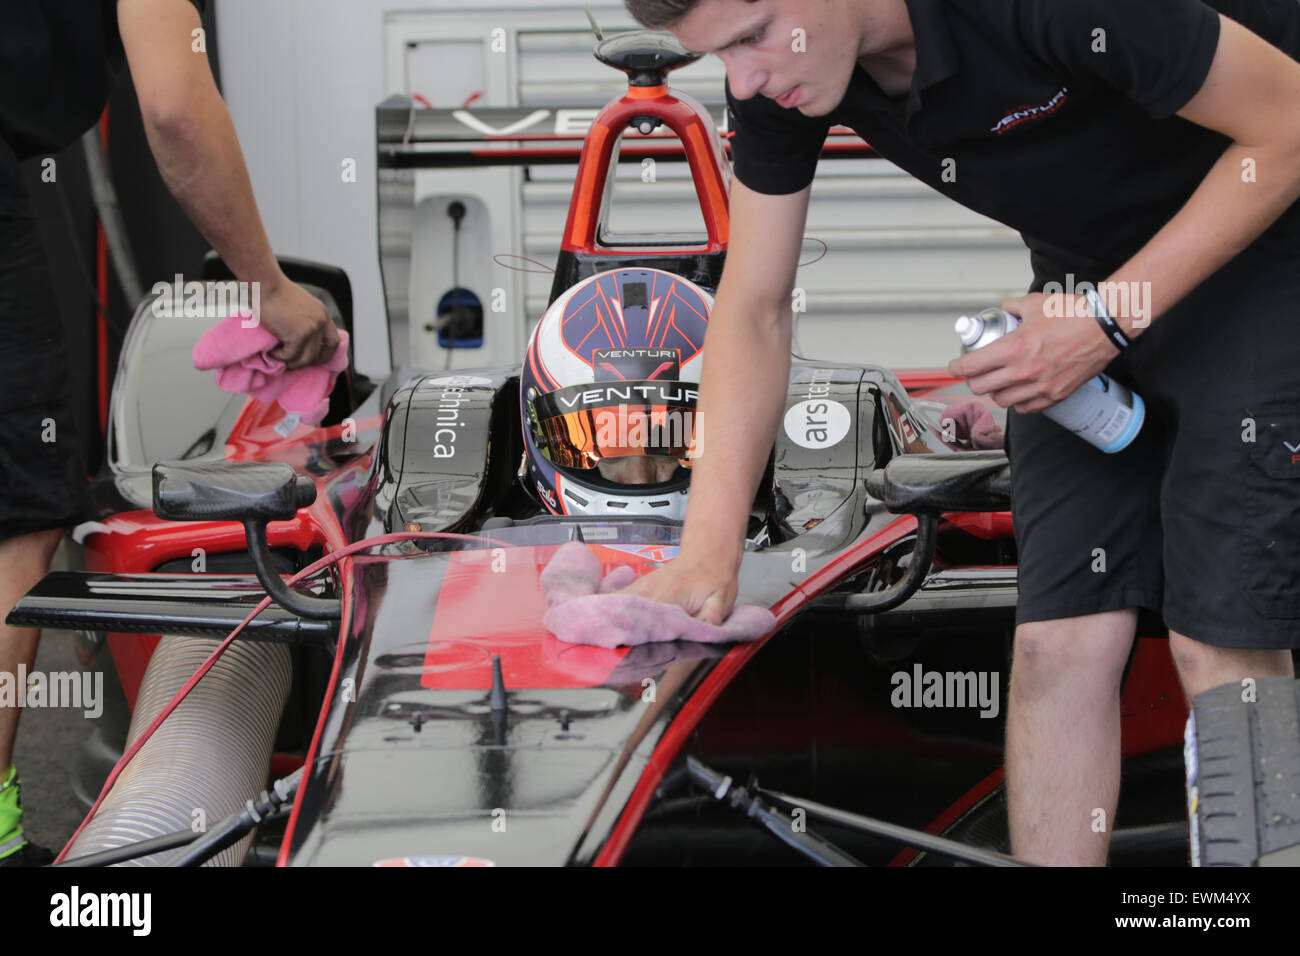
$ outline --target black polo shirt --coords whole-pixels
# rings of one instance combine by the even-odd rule
[[[760,95],[740,102],[727,90],[736,178],[755,191],[772,194],[795,193],[812,181],[825,135],[832,124],[851,127],[880,154],[948,197],[1022,232],[1039,281],[1068,272],[1099,278],[1117,269],[1179,210],[1229,143],[1229,138],[1173,115],[1202,87],[1220,36],[1217,10],[1300,60],[1300,0],[963,0],[906,0],[917,47],[911,94],[892,99],[857,65],[843,101],[829,116],[810,118]],[[1300,242],[1299,202],[1268,231],[1263,241]]]
[[[116,0],[0,0],[0,215],[27,215],[28,208],[18,165],[24,158],[61,151],[95,124],[108,98],[116,75],[126,60],[117,26]],[[188,0],[202,12],[206,0]]]

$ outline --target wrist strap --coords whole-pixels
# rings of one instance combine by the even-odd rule
[[[1094,317],[1112,343],[1122,351],[1132,344],[1130,339],[1108,311],[1102,299],[1095,289],[1089,289],[1085,294],[1085,299]]]

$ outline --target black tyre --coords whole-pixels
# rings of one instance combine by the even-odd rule
[[[1185,758],[1192,866],[1300,865],[1300,681],[1282,677],[1261,679],[1252,687],[1229,683],[1199,694],[1194,700],[1185,735]]]

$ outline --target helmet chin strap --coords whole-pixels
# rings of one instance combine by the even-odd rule
[[[625,486],[617,494],[607,492],[575,479],[568,475],[564,475],[557,483],[565,512],[570,515],[609,517],[650,516],[683,522],[686,513],[687,491],[685,487],[676,489],[639,492],[636,486]]]

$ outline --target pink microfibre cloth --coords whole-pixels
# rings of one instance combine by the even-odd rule
[[[543,625],[561,641],[610,648],[680,640],[702,643],[746,642],[758,639],[776,628],[776,619],[768,609],[756,606],[737,606],[723,625],[712,625],[690,616],[684,609],[645,598],[616,592],[637,579],[633,567],[621,565],[603,578],[600,560],[582,543],[574,541],[561,546],[539,576],[549,608],[543,617]]]
[[[192,357],[195,368],[201,370],[215,370],[216,385],[227,392],[247,394],[265,403],[276,402],[287,412],[298,414],[303,422],[311,426],[318,425],[328,411],[328,399],[339,373],[347,367],[349,338],[346,330],[339,330],[340,343],[327,363],[289,370],[284,361],[271,357],[269,353],[281,344],[271,332],[260,325],[243,327],[249,316],[248,312],[229,316],[205,332],[193,348]]]
[[[971,400],[963,403],[950,406],[944,410],[944,418],[951,418],[954,424],[955,439],[967,441],[971,449],[995,450],[1004,448],[1004,431],[996,423],[989,408],[979,401]]]

